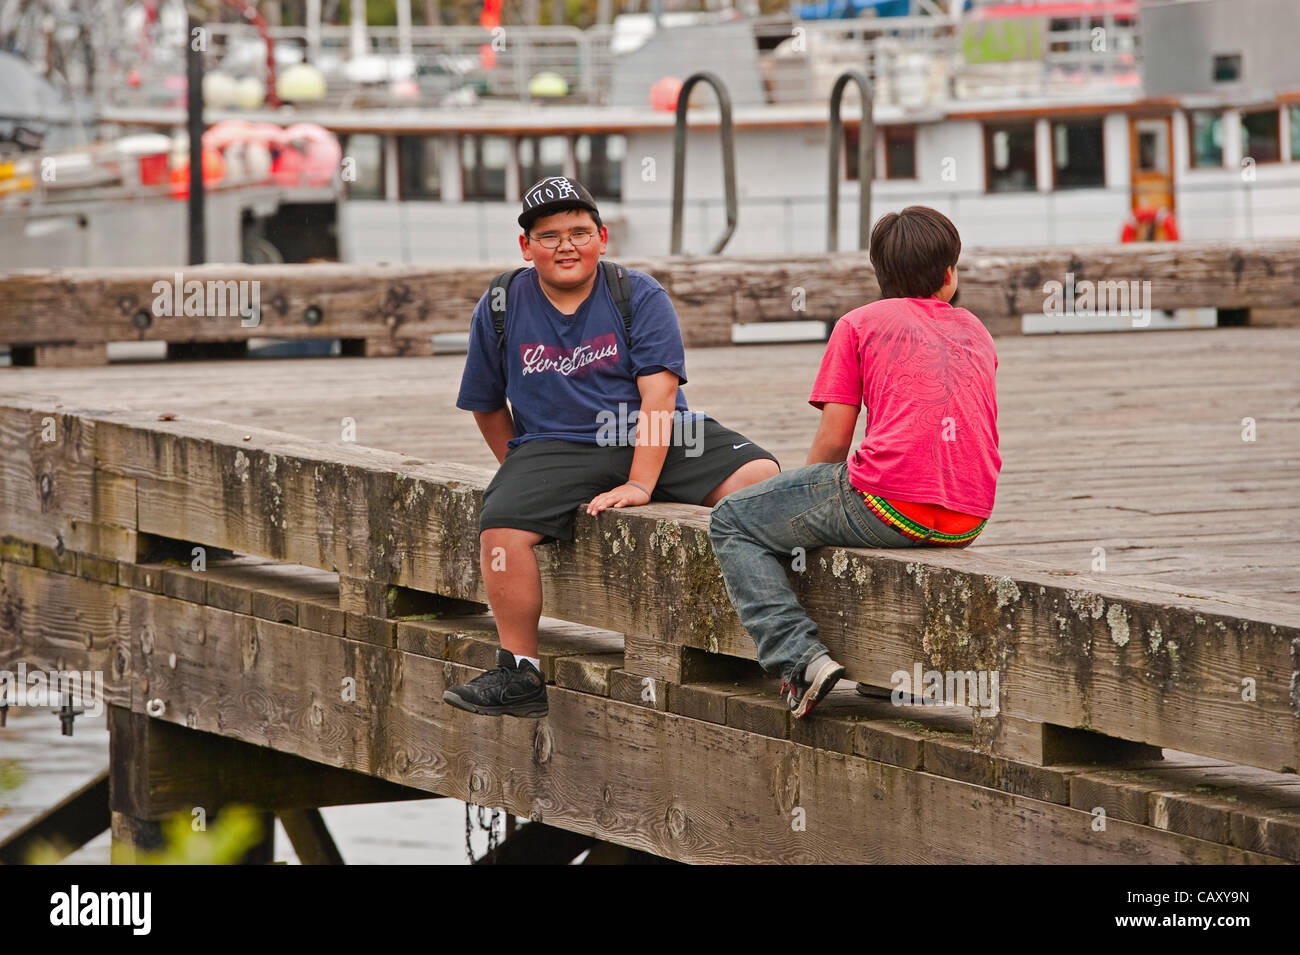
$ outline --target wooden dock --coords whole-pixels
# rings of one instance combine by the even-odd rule
[[[151,843],[164,814],[243,798],[282,816],[338,803],[445,795],[496,807],[585,838],[689,862],[1300,862],[1300,594],[1295,555],[1300,539],[1300,333],[1245,327],[1161,334],[999,339],[999,418],[1004,466],[994,517],[976,545],[962,552],[825,549],[799,579],[805,601],[850,679],[887,687],[895,670],[998,671],[1002,690],[997,715],[863,699],[845,682],[809,721],[791,722],[729,606],[706,538],[707,509],[659,505],[580,519],[576,542],[540,548],[548,619],[540,644],[552,710],[544,721],[486,720],[441,705],[441,690],[489,665],[496,636],[480,605],[475,514],[491,461],[468,416],[452,408],[463,358],[280,361],[9,371],[0,405],[0,663],[104,670],[113,748],[112,817],[117,859]],[[773,450],[786,468],[801,464],[817,415],[804,401],[821,353],[818,345],[708,349],[688,354],[690,403]],[[528,838],[538,847],[562,845],[540,826]],[[204,571],[190,568],[193,546],[210,553]]]
[[[0,274],[0,345],[10,346],[15,365],[68,366],[105,364],[111,342],[165,342],[173,358],[241,356],[252,338],[338,339],[343,355],[374,357],[426,356],[433,353],[432,335],[467,332],[471,311],[496,272],[521,264],[515,261],[494,266],[360,266],[335,263],[279,266],[209,265],[172,269],[76,269]],[[1048,282],[1096,286],[1098,308],[1114,307],[1119,292],[1127,309],[1131,284],[1152,309],[1217,308],[1221,324],[1300,326],[1300,240],[1146,243],[1094,247],[965,250],[959,263],[961,304],[976,313],[994,336],[1019,336],[1023,315],[1043,312]],[[733,326],[767,322],[830,320],[880,295],[865,252],[816,255],[745,257],[680,257],[624,261],[653,275],[672,295],[687,346],[731,345]],[[257,314],[241,314],[242,303]]]

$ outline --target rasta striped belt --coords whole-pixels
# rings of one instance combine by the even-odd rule
[[[971,541],[981,532],[988,520],[981,520],[979,524],[967,531],[957,534],[944,533],[926,526],[901,513],[885,499],[865,492],[861,492],[868,509],[880,520],[902,535],[912,539],[939,546],[961,546]]]

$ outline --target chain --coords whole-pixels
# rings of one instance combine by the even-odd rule
[[[492,809],[489,816],[485,806],[473,806],[477,811],[477,829],[487,832],[487,843],[486,856],[491,857],[501,841],[498,837],[497,828],[498,817],[502,819],[502,826],[504,830],[504,817],[501,810]],[[472,865],[475,861],[472,845],[472,834],[475,828],[475,821],[470,803],[465,803],[466,813],[465,836],[467,859]]]

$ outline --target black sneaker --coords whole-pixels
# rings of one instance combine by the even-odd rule
[[[823,654],[808,664],[802,676],[789,678],[782,684],[781,693],[785,696],[793,718],[800,719],[805,717],[835,686],[844,673],[846,668],[836,662],[827,654]]]
[[[503,648],[497,648],[497,667],[486,671],[466,684],[449,687],[443,694],[443,701],[457,708],[478,714],[497,716],[505,715],[527,718],[539,718],[548,715],[548,705],[545,682],[540,672],[528,660],[516,665],[514,655]]]

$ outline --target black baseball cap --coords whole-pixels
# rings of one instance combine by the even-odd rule
[[[579,181],[563,176],[553,176],[542,179],[523,194],[523,210],[518,218],[519,226],[527,232],[537,219],[566,208],[582,207],[599,216],[598,208],[590,192]]]

